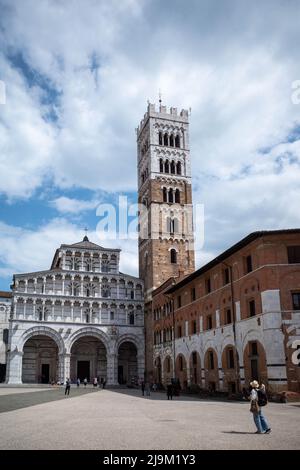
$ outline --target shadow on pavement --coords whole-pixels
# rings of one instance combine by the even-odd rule
[[[69,399],[81,396],[86,394],[91,393],[99,392],[99,389],[87,388],[79,388],[71,387],[70,394],[69,396],[65,396],[65,387],[60,387],[47,390],[39,391],[34,391],[26,393],[16,393],[5,395],[0,395],[0,413],[12,411],[18,409],[34,406],[36,405],[64,399]]]

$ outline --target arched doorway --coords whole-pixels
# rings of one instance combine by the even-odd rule
[[[266,385],[268,381],[266,354],[264,348],[260,342],[256,340],[252,340],[247,343],[244,352],[243,356],[244,360],[245,384],[248,385],[252,380],[256,380],[260,383],[264,383]]]
[[[239,364],[237,364],[237,357],[236,348],[232,345],[227,345],[224,349],[222,353],[222,359],[223,381],[223,387],[224,391],[226,391],[230,394],[234,394],[238,392],[239,386],[238,379],[239,381],[237,367],[239,367]]]
[[[201,367],[200,356],[198,352],[197,351],[193,351],[190,356],[190,374],[191,384],[195,385],[199,385],[201,388]]]
[[[154,369],[154,379],[155,383],[160,384],[162,383],[162,370],[161,359],[158,355],[158,357],[156,357],[154,364],[155,368]]]
[[[204,357],[205,377],[205,388],[210,391],[213,392],[219,389],[219,385],[218,361],[217,353],[213,348],[209,348],[206,352]]]
[[[70,369],[70,376],[72,381],[74,381],[78,378],[82,381],[86,378],[90,383],[96,376],[99,381],[103,378],[107,379],[107,357],[106,348],[103,342],[99,339],[93,336],[82,336],[74,342],[71,348]]]
[[[171,381],[173,377],[173,365],[172,360],[170,356],[166,356],[163,363],[163,364],[164,384],[168,384],[172,382]]]
[[[185,357],[181,354],[179,354],[176,359],[176,378],[178,378],[180,382],[181,389],[186,389],[188,384],[187,377],[187,366]]]
[[[137,349],[135,344],[130,341],[125,341],[119,346],[118,353],[118,383],[122,385],[123,384],[130,384],[128,385],[138,384],[138,372]]]
[[[33,336],[26,341],[23,348],[22,373],[22,383],[43,383],[47,384],[52,383],[56,383],[58,379],[58,347],[55,341],[51,338],[45,335],[38,335]]]

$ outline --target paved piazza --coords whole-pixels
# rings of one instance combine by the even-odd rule
[[[164,449],[300,449],[300,404],[268,404],[265,413],[273,428],[271,435],[253,435],[255,430],[249,410],[249,403],[244,403],[201,400],[183,396],[167,402],[165,394],[153,392],[150,398],[141,396],[139,390],[94,390],[90,388],[77,390],[73,385],[70,397],[65,397],[63,388],[48,389],[30,388],[1,388],[0,401],[0,449]]]

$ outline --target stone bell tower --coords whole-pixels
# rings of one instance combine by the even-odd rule
[[[149,103],[147,111],[137,130],[138,180],[138,199],[143,208],[140,212],[139,263],[139,274],[145,284],[145,301],[151,301],[153,291],[171,277],[175,277],[189,274],[195,270],[192,206],[191,175],[189,141],[189,114],[187,110],[183,110],[178,114],[176,108],[171,107],[169,111],[160,103],[159,109],[155,110],[155,105]]]

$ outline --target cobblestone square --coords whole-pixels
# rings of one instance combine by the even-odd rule
[[[148,397],[142,397],[140,391],[128,389],[110,390],[87,388],[78,390],[73,386],[69,397],[65,397],[63,388],[41,390],[28,388],[25,394],[23,388],[1,388],[0,399],[0,449],[56,449],[131,450],[144,449],[148,450],[245,449],[300,449],[300,403],[288,404],[270,403],[265,409],[265,414],[272,427],[272,433],[268,435],[256,435],[252,416],[249,412],[249,403],[224,401],[203,400],[183,395],[168,402],[165,394],[157,392]]]

